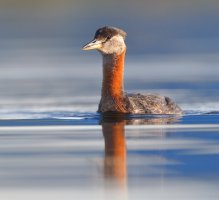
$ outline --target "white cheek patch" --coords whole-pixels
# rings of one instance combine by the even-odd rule
[[[117,36],[114,36],[108,41],[104,44],[101,50],[104,52],[102,53],[109,54],[120,54],[124,51],[126,47],[123,37],[119,35],[115,35]]]

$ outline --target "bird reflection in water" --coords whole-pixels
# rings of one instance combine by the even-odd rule
[[[110,179],[116,180],[117,182],[118,183],[123,185],[126,181],[127,174],[126,171],[126,147],[125,132],[124,127],[125,129],[125,120],[121,119],[110,118],[108,117],[103,117],[102,123],[102,130],[105,142],[105,153],[104,168],[104,172],[105,178]]]
[[[104,138],[105,144],[104,170],[104,175],[105,181],[111,183],[115,186],[121,191],[125,191],[127,187],[127,153],[126,146],[125,129],[125,125],[142,124],[147,125],[145,124],[156,125],[167,124],[172,123],[178,120],[173,116],[167,116],[159,118],[155,117],[141,118],[142,119],[136,118],[130,118],[125,115],[115,114],[117,115],[108,114],[104,114],[106,115],[102,115],[100,123],[102,126],[102,130]],[[156,129],[159,133],[155,133],[163,135],[165,130]]]

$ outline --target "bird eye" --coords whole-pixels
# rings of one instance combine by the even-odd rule
[[[111,37],[109,34],[106,39],[109,40]]]

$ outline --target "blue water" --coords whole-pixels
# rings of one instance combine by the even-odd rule
[[[128,92],[155,93],[170,96],[183,108],[184,114],[179,117],[163,115],[133,115],[121,119],[105,118],[96,112],[100,97],[101,73],[100,60],[94,55],[84,57],[65,54],[60,57],[43,56],[38,52],[37,57],[29,51],[30,55],[27,60],[18,57],[13,60],[8,59],[1,63],[0,86],[0,191],[3,199],[148,199],[218,199],[219,167],[219,111],[218,80],[219,72],[217,55],[211,55],[212,61],[209,66],[209,56],[199,56],[173,55],[163,56],[135,57],[128,59],[125,74],[125,87]]]
[[[69,125],[73,126],[74,125],[99,125],[101,122],[101,115],[97,113],[74,113],[76,114],[71,113],[68,115],[65,113],[64,115],[59,113],[60,114],[54,114],[53,118],[30,119],[13,119],[1,120],[0,122],[0,126],[40,126],[61,125],[65,126]],[[205,113],[201,114],[195,114],[197,115],[191,114],[186,114],[178,118],[170,123],[171,124],[189,124],[193,125],[198,124],[219,124],[219,114],[211,113]],[[138,120],[157,119],[164,119],[164,120],[170,116],[166,115],[168,116],[162,115],[155,116],[149,115],[131,115],[126,117],[126,121],[128,122],[134,119]],[[150,122],[146,124],[154,124]],[[144,122],[143,122],[139,124],[144,124]]]

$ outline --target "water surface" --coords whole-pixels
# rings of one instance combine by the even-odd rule
[[[153,116],[149,115],[133,116],[126,118],[104,118],[95,112],[100,98],[101,70],[99,57],[91,56],[71,56],[72,49],[61,49],[58,54],[53,50],[45,55],[39,51],[30,52],[24,49],[26,53],[16,54],[13,60],[7,59],[1,60],[0,92],[0,185],[2,199],[138,199],[218,199],[219,167],[219,114],[218,77],[219,73],[217,55],[196,55],[192,57],[184,55],[178,56],[174,55],[162,56],[133,57],[127,60],[126,73],[125,77],[126,81],[125,87],[128,92],[157,93],[169,96],[176,100],[184,111],[184,115],[180,117],[168,116]],[[29,54],[28,58],[21,56]],[[60,55],[60,51],[66,52]]]

